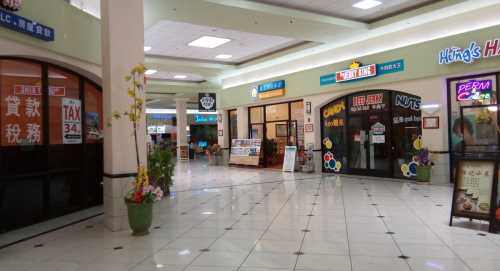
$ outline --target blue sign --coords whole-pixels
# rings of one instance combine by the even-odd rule
[[[22,17],[10,12],[0,9],[0,25],[10,29],[33,37],[39,39],[46,41],[54,41],[55,35],[55,31],[51,28],[42,24],[40,24],[29,19]]]
[[[217,115],[194,115],[194,123],[213,123],[217,122]]]
[[[152,120],[165,120],[163,121],[170,120],[174,120],[172,119],[176,116],[173,114],[164,114],[158,113],[160,114],[147,114],[148,118]]]
[[[258,93],[260,93],[275,90],[280,89],[284,89],[285,87],[285,80],[278,80],[280,81],[275,81],[258,85],[257,89]]]
[[[457,62],[462,62],[466,64],[471,64],[476,60],[482,58],[482,53],[481,46],[475,42],[471,42],[467,48],[463,49],[457,47],[445,48],[439,52],[439,64],[449,64]]]
[[[404,59],[399,59],[401,60],[397,60],[384,63],[380,64],[376,64],[376,70],[377,68],[376,76],[378,76],[386,74],[395,73],[404,71]],[[332,73],[330,74],[324,75],[320,77],[320,86],[322,86],[336,83],[336,73]],[[360,80],[367,79],[365,78],[361,78],[354,81]]]

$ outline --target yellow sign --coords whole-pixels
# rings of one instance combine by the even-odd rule
[[[342,102],[331,105],[324,110],[323,113],[323,117],[326,118],[327,118],[345,110],[345,106],[344,101],[340,101]]]
[[[277,90],[268,91],[260,93],[259,94],[259,99],[265,99],[277,97],[284,96],[285,94],[285,89],[275,89]]]

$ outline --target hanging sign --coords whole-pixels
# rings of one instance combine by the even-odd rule
[[[264,99],[277,97],[286,95],[285,94],[285,80],[277,80],[279,81],[275,81],[258,85],[257,90],[258,95],[259,99]]]
[[[31,20],[17,15],[11,12],[1,9],[0,10],[0,26],[10,29],[14,31],[22,33],[41,40],[46,41],[54,41],[55,33],[54,29],[52,28]],[[4,7],[6,5],[1,5]]]
[[[500,38],[492,40],[488,40],[482,45],[475,41],[471,41],[466,48],[462,48],[455,46],[445,48],[440,51],[438,55],[438,63],[446,65],[459,62],[457,63],[471,64],[478,60],[482,58],[488,58],[500,56]]]
[[[458,82],[456,85],[456,100],[459,101],[482,100],[486,100],[491,99],[492,95],[492,88],[493,84],[492,80],[470,80],[463,82]]]
[[[404,59],[397,60],[378,64],[363,65],[359,62],[354,62],[350,65],[349,69],[321,76],[320,79],[320,86],[326,85],[359,80],[378,76],[386,74],[395,73],[404,71]]]
[[[283,167],[282,171],[285,172],[294,172],[295,168],[295,164],[297,148],[296,146],[285,146],[285,152],[284,156]]]
[[[82,142],[81,107],[81,101],[77,99],[62,98],[62,120],[63,144],[81,144]]]
[[[216,110],[216,94],[214,93],[199,93],[199,97],[198,102],[199,100],[199,104],[198,108],[200,112],[215,112]]]

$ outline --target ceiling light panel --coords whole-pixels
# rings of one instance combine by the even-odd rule
[[[352,5],[353,7],[365,10],[373,8],[378,6],[382,4],[382,2],[375,0],[365,0],[358,2]]]
[[[212,49],[218,47],[231,41],[230,39],[211,36],[203,36],[199,38],[192,41],[187,44],[190,46],[196,47],[207,48]]]
[[[221,59],[225,60],[223,59],[228,59],[232,58],[232,55],[226,54],[220,54],[215,57],[217,59]]]

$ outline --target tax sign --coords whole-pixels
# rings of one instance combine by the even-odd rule
[[[62,130],[63,144],[82,144],[82,126],[81,115],[82,117],[81,108],[81,101],[77,99],[62,98]]]

